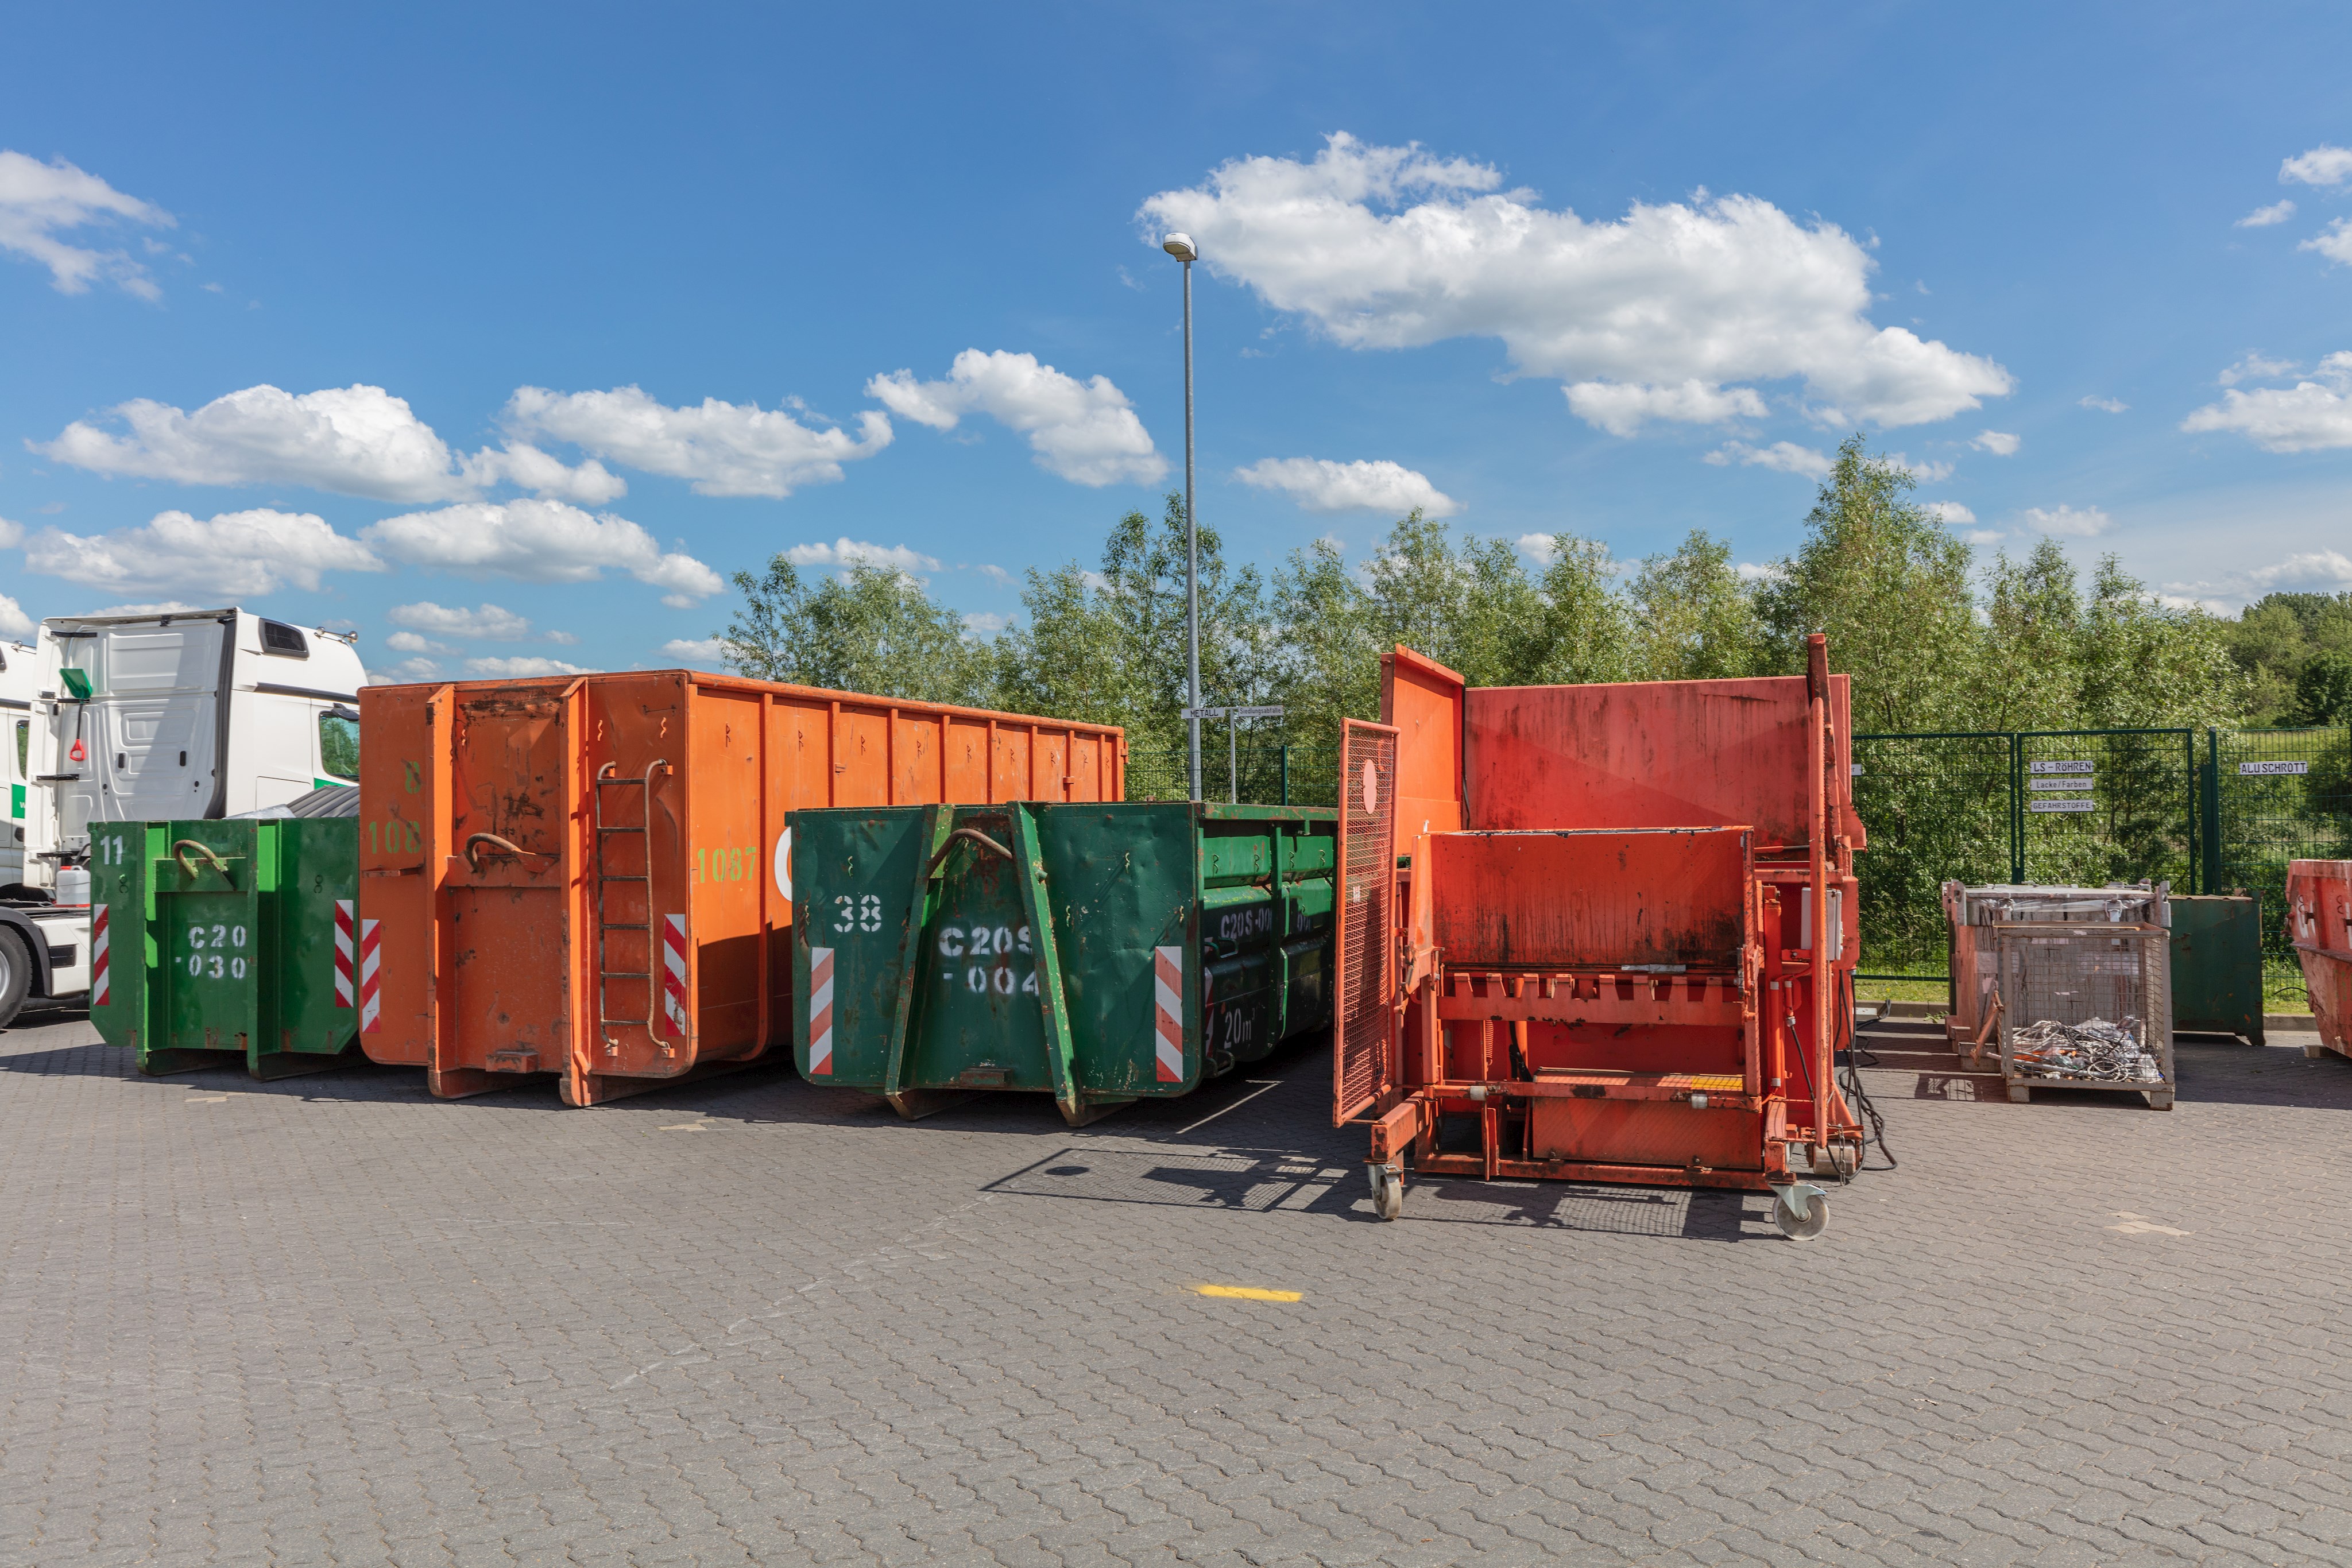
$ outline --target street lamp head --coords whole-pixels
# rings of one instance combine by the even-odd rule
[[[1179,260],[1188,263],[1198,259],[1198,251],[1190,236],[1181,233],[1174,233],[1166,236],[1162,244],[1163,250]]]

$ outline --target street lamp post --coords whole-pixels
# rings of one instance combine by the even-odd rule
[[[1194,501],[1194,423],[1191,267],[1199,254],[1190,236],[1180,233],[1167,235],[1161,247],[1182,264],[1184,390],[1185,486],[1185,526],[1187,554],[1187,693],[1190,798],[1195,803],[1202,800],[1200,717],[1197,713],[1202,702],[1199,657],[1198,557]]]

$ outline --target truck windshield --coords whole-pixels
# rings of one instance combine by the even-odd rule
[[[356,782],[359,773],[359,727],[357,719],[346,710],[329,710],[320,713],[319,720],[321,770],[327,776]]]

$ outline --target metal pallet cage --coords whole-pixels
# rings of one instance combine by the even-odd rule
[[[2159,925],[2030,923],[1994,929],[2000,1003],[2000,1067],[2012,1102],[2028,1102],[2035,1086],[2140,1092],[2153,1109],[2171,1109],[2175,1087],[2169,969],[2169,933]]]

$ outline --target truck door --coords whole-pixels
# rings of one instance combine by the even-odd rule
[[[100,627],[58,633],[60,666],[59,701],[49,717],[58,779],[62,849],[82,849],[91,822],[205,817],[213,814],[217,791],[218,689],[227,628],[216,621],[196,621],[162,625]],[[89,700],[73,702],[66,670],[79,671],[88,682]],[[72,757],[78,740],[84,756]]]

